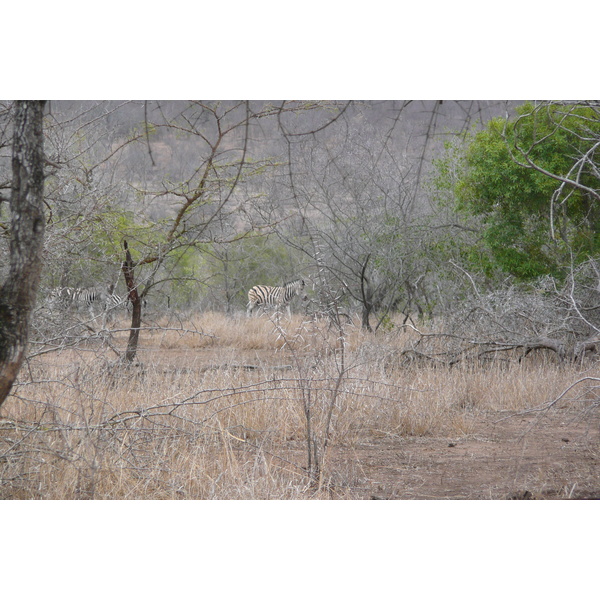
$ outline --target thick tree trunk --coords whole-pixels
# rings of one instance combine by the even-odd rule
[[[10,236],[10,268],[8,277],[0,289],[0,405],[4,402],[10,391],[23,362],[29,333],[29,320],[33,308],[41,274],[41,259],[45,226],[43,199],[44,176],[43,167],[43,117],[44,101],[16,101],[15,106],[12,163],[13,180],[10,202],[11,215]]]

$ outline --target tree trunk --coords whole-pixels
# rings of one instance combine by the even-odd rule
[[[135,358],[137,352],[141,322],[141,317],[142,301],[137,291],[137,287],[135,283],[134,270],[134,263],[126,241],[124,241],[124,246],[126,253],[126,258],[122,265],[122,269],[127,287],[129,292],[128,298],[132,305],[132,321],[128,343],[125,358],[128,362],[132,362]]]
[[[361,286],[362,314],[362,328],[370,332],[372,331],[372,329],[369,320],[372,309],[373,308],[372,301],[373,294],[370,283],[366,275],[367,266],[372,254],[368,254],[362,267],[360,276]]]
[[[364,330],[371,332],[372,328],[370,324],[370,318],[371,308],[368,303],[363,303],[362,310],[362,321],[361,325]]]
[[[13,176],[10,203],[11,216],[10,235],[10,264],[9,275],[0,289],[0,405],[4,402],[10,391],[23,362],[29,333],[29,323],[40,279],[45,221],[43,202],[44,174],[43,133],[43,117],[44,101],[16,101],[15,106],[12,161]]]

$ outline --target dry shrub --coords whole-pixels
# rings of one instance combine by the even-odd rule
[[[2,498],[167,498],[305,498],[314,481],[307,469],[308,440],[316,451],[319,481],[328,481],[335,475],[327,472],[327,449],[334,445],[346,448],[377,436],[464,436],[474,434],[477,415],[487,412],[518,411],[549,401],[575,380],[576,372],[542,361],[498,361],[489,365],[462,362],[450,368],[433,363],[403,362],[403,352],[419,339],[413,330],[398,328],[389,333],[370,334],[349,325],[342,335],[325,320],[294,316],[292,321],[271,319],[267,315],[248,319],[206,312],[180,324],[165,320],[142,333],[138,364],[123,365],[115,353],[126,344],[126,332],[114,333],[109,347],[98,340],[82,342],[78,347],[31,357],[11,398],[3,405],[0,426],[0,470]],[[348,483],[358,476],[349,463],[347,472],[334,474]]]

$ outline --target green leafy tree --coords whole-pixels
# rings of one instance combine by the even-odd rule
[[[451,190],[456,207],[465,214],[481,217],[482,240],[489,253],[488,269],[498,268],[522,280],[528,280],[544,275],[563,277],[572,259],[578,263],[600,252],[600,206],[597,149],[600,144],[600,108],[592,104],[576,105],[526,103],[516,109],[517,117],[512,119],[492,119],[484,130],[472,135],[463,149],[448,148],[445,156],[438,164],[436,184],[438,191]]]

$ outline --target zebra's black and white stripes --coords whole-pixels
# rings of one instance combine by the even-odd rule
[[[125,306],[129,302],[127,297],[124,298],[115,293],[107,293],[106,295],[105,308],[107,311],[110,310]]]
[[[292,316],[289,304],[292,299],[297,295],[301,296],[304,301],[308,298],[304,290],[305,284],[304,280],[299,279],[287,283],[282,286],[276,287],[261,285],[255,286],[249,290],[248,295],[247,315],[251,316],[253,309],[258,306],[267,306],[274,307],[279,311],[283,306],[287,306],[288,316]]]
[[[93,320],[96,318],[94,307],[99,308],[105,322],[110,311],[120,306],[124,306],[125,302],[120,296],[110,291],[110,288],[106,291],[102,289],[93,287],[85,288],[60,287],[52,290],[49,295],[49,306],[52,310],[56,308],[65,309],[74,308],[78,310],[88,309]]]

